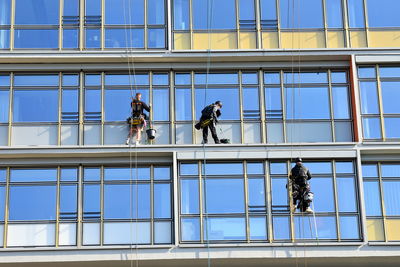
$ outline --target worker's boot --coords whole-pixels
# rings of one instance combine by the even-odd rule
[[[126,141],[126,145],[129,145],[130,143],[130,138],[127,138]]]
[[[304,211],[307,213],[313,213],[313,211],[310,207],[306,207],[308,208]]]

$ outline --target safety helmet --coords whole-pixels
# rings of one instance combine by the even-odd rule
[[[297,157],[295,161],[297,163],[298,162],[302,162],[302,158],[298,157]]]
[[[222,109],[222,105],[223,106],[221,101],[217,101],[216,100],[215,105],[219,105]]]

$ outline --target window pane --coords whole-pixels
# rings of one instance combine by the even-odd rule
[[[332,87],[333,106],[334,112],[334,118],[337,119],[349,119],[350,117],[349,104],[348,92],[348,88],[346,87]]]
[[[58,30],[52,29],[15,29],[14,48],[41,48],[43,49],[48,48],[58,48]]]
[[[204,168],[206,172],[204,173],[207,175],[242,175],[243,173],[243,164],[241,163],[207,163],[202,167]]]
[[[381,82],[382,101],[383,103],[383,112],[386,113],[400,113],[400,108],[397,104],[395,100],[399,98],[400,96],[400,92],[399,88],[400,86],[400,82]]]
[[[0,221],[4,221],[5,207],[5,199],[6,193],[5,193],[6,191],[4,186],[0,186]]]
[[[186,180],[181,180],[181,213],[184,214],[198,214],[199,212],[199,184],[198,180],[188,180],[184,179]]]
[[[96,218],[100,219],[100,185],[97,184],[93,185],[84,184],[83,189],[83,214],[84,218]]]
[[[130,116],[130,112],[131,92],[129,89],[105,89],[105,99],[104,103],[105,115],[105,121],[125,121],[126,118]]]
[[[101,75],[99,74],[86,74],[85,77],[85,85],[88,86],[100,86],[101,84]],[[106,79],[107,81],[107,77],[106,75]]]
[[[363,118],[363,128],[364,138],[369,139],[380,139],[381,137],[381,128],[380,119],[378,118]]]
[[[256,73],[248,73],[244,72],[243,74],[242,72],[242,84],[258,84],[258,74]]]
[[[196,116],[200,117],[202,109],[207,105],[213,103],[218,100],[222,102],[224,106],[221,110],[222,115],[221,115],[220,119],[225,120],[239,120],[239,108],[238,110],[239,102],[239,92],[238,88],[196,88],[195,92],[196,102]]]
[[[315,213],[316,212],[331,212],[335,211],[334,196],[333,189],[333,185],[332,178],[323,178],[317,177],[319,178],[314,178],[310,180],[311,190],[314,194],[314,199],[313,204]]]
[[[273,230],[274,240],[285,240],[290,239],[289,220],[289,218],[287,217],[282,217],[274,216],[273,219]]]
[[[361,28],[365,27],[364,16],[364,11],[363,0],[348,0],[348,8],[349,24],[350,28]]]
[[[176,108],[175,112],[176,116],[176,120],[180,121],[183,120],[192,120],[192,108],[191,93],[191,89],[177,89],[179,88],[175,89],[175,104]]]
[[[198,164],[196,163],[181,163],[180,166],[180,174],[183,175],[197,175],[198,173]]]
[[[61,185],[60,188],[60,219],[73,219],[77,218],[77,185]]]
[[[254,0],[239,0],[239,20],[255,20],[255,19]]]
[[[77,89],[73,89],[71,90],[62,90],[62,120],[73,120],[77,121],[78,119],[78,101],[79,93]]]
[[[364,178],[367,177],[378,177],[377,166],[376,164],[371,165],[367,165],[363,164],[362,167],[362,174]]]
[[[78,169],[76,168],[63,168],[61,169],[60,180],[63,181],[77,181],[78,179]]]
[[[337,173],[353,173],[354,171],[353,166],[353,162],[335,162],[336,172]]]
[[[381,78],[390,77],[400,77],[400,68],[398,67],[379,67],[380,76]]]
[[[100,89],[86,89],[85,92],[85,120],[100,120],[101,118],[101,93]]]
[[[62,85],[65,86],[78,86],[79,84],[79,74],[64,74],[62,77]]]
[[[101,14],[101,0],[85,0],[85,15],[88,16],[100,16]]]
[[[400,118],[384,118],[385,128],[385,132],[386,138],[400,138],[400,133],[398,129],[400,128]]]
[[[257,179],[251,178],[253,179],[248,179],[248,200],[249,208],[254,208],[259,209],[259,207],[253,207],[256,206],[265,206],[265,190],[264,179]]]
[[[146,73],[138,73],[134,75],[120,74],[106,74],[105,79],[105,85],[123,85],[127,86],[134,85],[148,85],[149,83],[149,75]],[[146,102],[148,100],[147,93],[142,93],[142,100],[144,99],[143,97],[147,97]],[[137,90],[137,88],[135,88],[135,93]]]
[[[175,84],[178,85],[190,85],[191,83],[191,74],[189,73],[176,73],[175,76]]]
[[[199,218],[182,218],[181,221],[181,235],[182,241],[199,241],[200,239],[200,222]]]
[[[15,75],[14,80],[14,86],[49,86],[58,87],[59,82],[59,78],[58,75]]]
[[[154,180],[170,180],[171,178],[171,171],[170,167],[154,167]]]
[[[194,79],[195,84],[206,84],[204,85],[211,84],[238,84],[239,82],[238,77],[238,73],[208,73],[210,74],[204,73],[196,73]]]
[[[339,178],[340,177],[336,178],[337,186],[338,204],[339,212],[356,212],[357,210],[356,195],[354,179],[353,177]]]
[[[85,31],[85,47],[88,48],[100,48],[100,40],[101,40],[100,36],[101,34],[100,29],[98,29],[86,28]],[[108,32],[108,31],[109,30],[105,31]],[[106,46],[107,48],[107,43]]]
[[[299,73],[285,72],[284,75],[284,83],[287,84],[293,84],[300,83],[304,84],[309,83],[328,83],[327,74],[325,71],[323,72],[305,72]]]
[[[284,28],[296,29],[297,28],[323,28],[323,9],[321,0],[309,0],[305,1],[295,0],[280,0],[280,15],[281,27]]]
[[[137,185],[131,184],[115,184],[117,185],[106,184],[104,187],[104,219],[113,219],[150,218],[150,184],[141,184]],[[117,209],[114,207],[120,207]]]
[[[369,216],[380,216],[382,215],[381,206],[380,196],[379,183],[376,181],[364,181],[363,186],[364,184],[364,198],[366,211],[366,215]]]
[[[167,73],[153,73],[152,77],[153,81],[153,85],[169,85],[169,74]]]
[[[144,25],[144,0],[105,0],[105,24],[124,25]]]
[[[175,0],[174,2],[173,0],[174,8],[173,6],[174,12],[174,29],[177,30],[188,30],[189,28],[189,0]]]
[[[345,72],[331,72],[331,82],[334,83],[346,83],[347,81],[347,73]]]
[[[9,220],[55,220],[56,212],[56,188],[55,184],[50,186],[10,186]]]
[[[287,178],[273,178],[272,181],[272,206],[284,206],[288,205],[288,195],[286,187],[287,182]],[[283,207],[279,207],[280,210]]]
[[[192,0],[193,12],[193,27],[195,30],[214,29],[236,29],[236,15],[235,0],[228,0],[208,1],[204,4],[204,0]]]
[[[68,1],[64,1],[64,5],[63,14],[65,16],[79,16],[79,0],[66,0]]]
[[[244,118],[247,119],[259,119],[260,117],[259,104],[259,99],[258,88],[248,88],[244,87],[246,88],[242,88],[243,96],[243,108]]]
[[[30,182],[49,181],[56,181],[57,179],[57,169],[10,169],[10,181],[13,182]]]
[[[35,0],[16,0],[15,15],[15,24],[26,24],[30,25],[34,24],[45,25],[54,24],[59,24],[59,1],[49,0],[43,0],[39,1]],[[48,39],[43,39],[46,41]]]
[[[148,29],[148,47],[151,48],[165,48],[165,29]]]
[[[322,88],[302,87],[300,88],[285,88],[286,94],[286,107],[287,113],[286,115],[287,119],[330,119],[330,106],[329,101],[328,88],[320,87]],[[301,106],[297,105],[302,102]]]
[[[170,184],[156,184],[158,183],[154,184],[154,218],[171,218],[171,193]]]
[[[0,90],[0,123],[6,123],[8,122],[9,110],[9,91],[7,90]]]
[[[0,29],[0,49],[6,49],[10,47],[10,30],[8,30]],[[0,14],[0,18],[1,20],[1,16]]]
[[[400,177],[400,165],[398,164],[381,164],[381,176],[384,177]]]
[[[317,238],[316,234],[318,233],[318,239],[337,239],[336,226],[336,219],[333,217],[315,217],[315,223],[313,217],[306,216],[302,217],[297,216],[294,218],[295,228],[295,233],[296,239],[315,239]],[[316,228],[315,226],[316,223]]]
[[[277,14],[276,9],[277,11],[276,4],[276,0],[261,0],[261,20],[268,21],[277,21]]]
[[[11,9],[11,0],[0,0],[0,25],[10,25]],[[1,40],[1,37],[0,39]],[[1,44],[1,41],[0,42]]]
[[[331,174],[332,172],[332,166],[331,162],[306,162],[305,164],[308,169],[310,170],[311,174]],[[294,167],[294,162],[293,165]]]
[[[281,98],[281,88],[275,87],[277,88],[265,88],[265,93],[266,113],[267,119],[281,119],[283,115],[282,105]]]
[[[358,217],[356,216],[340,216],[340,235],[341,239],[358,239],[360,238],[359,234],[359,230]]]
[[[342,0],[328,0],[330,1],[325,1],[326,5],[326,9],[327,15],[326,13],[327,18],[327,22],[328,28],[342,28],[343,26],[342,8],[341,4]]]
[[[400,8],[399,1],[395,0],[367,0],[368,19],[369,27],[399,27],[400,23],[397,10]]]
[[[98,168],[84,168],[84,181],[100,181],[100,169]]]
[[[108,48],[144,48],[144,29],[105,29],[105,47]],[[89,46],[92,47],[99,47],[97,46]],[[93,43],[94,45],[94,40]]]
[[[8,75],[0,75],[0,86],[10,86],[10,76]],[[17,77],[16,75],[15,77]]]
[[[273,174],[287,174],[287,164],[284,162],[280,163],[270,163],[270,173]]]
[[[148,10],[148,19],[147,17],[148,22],[147,23],[152,25],[156,25],[165,24],[165,20],[164,18],[165,14],[164,7],[164,0],[147,0]]]
[[[358,70],[358,74],[359,78],[372,78],[376,77],[375,68],[373,67],[359,67]]]
[[[167,89],[153,89],[153,120],[158,121],[168,121],[169,119],[169,90]]]
[[[385,211],[387,216],[399,216],[400,214],[400,198],[399,194],[400,186],[400,181],[398,180],[390,181],[392,180],[383,180],[383,193],[384,197]]]
[[[104,168],[104,180],[106,181],[121,180],[131,180],[129,179],[138,180],[150,180],[150,168],[148,167],[140,168],[140,167],[136,169],[137,168],[131,167],[133,168]]]
[[[266,72],[265,74],[264,72],[264,83],[267,84],[280,84],[280,74],[279,72],[273,73]]]
[[[205,199],[205,205],[204,209],[206,213],[244,213],[244,188],[243,179],[207,179],[204,181],[205,187],[203,195]]]
[[[6,182],[6,179],[7,173],[6,169],[0,169],[0,182]]]
[[[267,238],[267,232],[266,221],[266,217],[251,217],[249,218],[250,234],[250,239],[253,240],[266,240]]]
[[[247,165],[247,173],[248,175],[257,174],[264,174],[264,164],[262,163],[254,163],[248,162]]]
[[[79,31],[76,29],[63,29],[63,48],[69,48],[73,49],[74,48],[78,48],[79,42]]]
[[[246,227],[244,218],[204,218],[204,239],[207,240],[246,240]]]

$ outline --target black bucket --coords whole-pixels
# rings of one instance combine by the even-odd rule
[[[149,129],[147,129],[146,132],[149,140],[151,140],[155,139],[156,130],[151,128]]]
[[[220,143],[223,144],[230,144],[230,139],[220,139]]]

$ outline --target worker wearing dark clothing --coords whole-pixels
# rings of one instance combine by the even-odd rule
[[[208,130],[210,129],[212,137],[214,140],[215,144],[220,144],[220,141],[217,135],[215,126],[219,122],[218,118],[221,114],[220,108],[221,110],[222,106],[222,105],[221,101],[216,101],[216,102],[212,104],[205,107],[202,111],[202,115],[199,122],[195,125],[195,128],[199,130],[202,128],[203,130],[203,144],[207,144],[208,142]]]
[[[141,93],[137,93],[134,99],[132,100],[131,105],[131,116],[129,119],[130,129],[126,142],[127,146],[129,144],[132,136],[136,133],[136,140],[135,144],[138,146],[141,138],[141,133],[144,128],[146,125],[146,121],[147,117],[143,110],[145,110],[150,113],[150,108],[145,102],[141,101]]]
[[[310,186],[308,182],[312,177],[310,172],[302,163],[302,159],[297,157],[296,161],[296,165],[291,169],[290,177],[290,181],[292,186],[292,197],[294,208],[294,212],[297,206],[302,212],[313,212],[309,205],[312,201],[312,192],[310,192]]]

